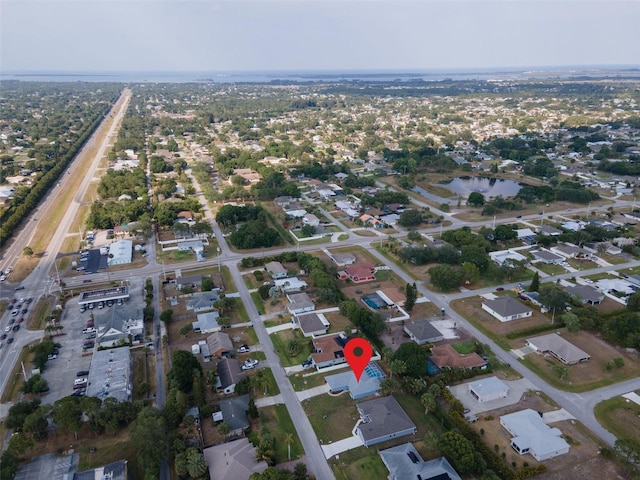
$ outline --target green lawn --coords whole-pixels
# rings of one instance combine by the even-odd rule
[[[550,264],[546,264],[539,262],[541,263],[536,263],[536,268],[545,273],[549,275],[557,275],[561,274],[566,273],[566,269],[560,265]]]
[[[267,381],[264,389],[252,391],[254,398],[260,398],[278,395],[280,392],[279,388],[275,380],[272,370],[269,368],[264,368],[260,370],[262,370],[265,377]],[[255,370],[248,374],[249,377],[253,376],[257,370]],[[258,358],[254,352],[251,356],[251,358]]]
[[[288,447],[285,441],[287,433],[291,433],[293,437],[293,442],[291,445],[291,459],[294,460],[301,457],[304,453],[302,446],[297,434],[290,416],[284,404],[277,405],[259,408],[262,424],[266,426],[275,441],[275,463],[280,464],[288,461]],[[256,445],[259,443],[257,431],[251,431],[248,436],[249,440]]]
[[[472,339],[467,341],[454,344],[451,345],[458,353],[463,354],[469,354],[475,352],[476,345],[476,341]]]
[[[232,313],[232,321],[231,319],[232,324],[241,323],[245,323],[250,321],[249,316],[247,312],[244,304],[240,298],[236,298],[235,307]]]
[[[334,442],[343,439],[352,435],[352,431],[358,419],[360,418],[356,408],[356,404],[346,392],[338,396],[331,396],[327,394],[316,396],[302,402],[302,405],[320,442],[325,443]]]
[[[274,333],[270,335],[273,344],[276,352],[278,355],[282,366],[291,366],[298,365],[308,358],[311,352],[310,340],[302,335],[298,329],[291,329]],[[289,356],[287,347],[289,341],[294,339],[298,342],[300,349],[300,353],[293,357]]]
[[[308,373],[299,373],[291,375],[288,377],[295,391],[301,391],[305,390],[322,385],[324,382],[325,375],[319,374],[304,376]]]
[[[265,307],[263,302],[258,292],[253,292],[252,294],[251,292],[251,297],[259,313],[261,314],[265,312]]]
[[[595,406],[594,412],[599,423],[619,439],[632,439],[640,443],[640,406],[622,397],[618,396],[599,403]]]
[[[339,460],[333,459],[329,461],[337,480],[367,479],[368,480],[386,480],[388,472],[377,452],[377,448],[369,448],[361,447],[351,451],[341,453]]]

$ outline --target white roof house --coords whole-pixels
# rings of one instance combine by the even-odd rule
[[[109,246],[108,266],[115,265],[132,263],[133,247],[133,242],[130,240],[120,240],[113,243]]]
[[[506,398],[508,391],[508,387],[495,376],[471,382],[468,385],[468,391],[477,401],[481,403],[494,400],[501,398]]]
[[[515,261],[526,261],[528,258],[514,250],[502,250],[500,251],[490,252],[489,255],[492,260],[497,264],[501,265],[508,259]]]
[[[533,410],[527,409],[506,415],[500,417],[500,423],[513,437],[510,443],[513,449],[521,455],[529,453],[538,461],[546,460],[569,452],[570,445],[561,437],[562,433],[559,429],[550,427],[546,425],[539,414]]]
[[[283,291],[284,293],[299,292],[305,289],[308,285],[305,281],[301,280],[296,277],[291,277],[287,278],[281,278],[274,280],[275,285]]]

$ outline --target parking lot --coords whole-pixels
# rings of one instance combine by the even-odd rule
[[[50,390],[42,399],[42,404],[51,404],[61,398],[71,395],[74,391],[73,387],[77,372],[90,370],[93,348],[88,349],[82,348],[86,342],[94,342],[98,339],[91,339],[87,338],[89,334],[83,333],[93,312],[96,317],[119,307],[115,305],[101,309],[87,310],[81,314],[78,297],[75,296],[67,301],[61,319],[62,330],[63,334],[53,337],[53,341],[61,345],[57,357],[48,361],[43,375],[49,385]],[[144,303],[143,286],[143,279],[133,279],[130,283],[130,290],[131,296],[128,302],[137,304],[142,308]],[[98,328],[97,319],[94,328]]]

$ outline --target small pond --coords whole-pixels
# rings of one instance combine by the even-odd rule
[[[458,177],[446,182],[441,183],[442,186],[463,197],[467,198],[471,192],[478,192],[484,195],[486,199],[499,196],[505,197],[512,197],[516,195],[523,186],[519,183],[511,180],[506,180],[494,178],[476,177]]]

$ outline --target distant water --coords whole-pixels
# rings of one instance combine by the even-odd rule
[[[560,78],[564,79],[586,77],[599,78],[640,78],[640,66],[621,66],[619,67],[582,67],[519,69],[486,69],[447,71],[443,70],[395,72],[387,71],[365,71],[349,72],[345,71],[273,72],[94,72],[0,72],[0,81],[5,80],[68,82],[158,83],[295,83],[352,81],[373,82],[398,82],[419,81],[430,82],[448,80],[519,80],[553,78]]]

